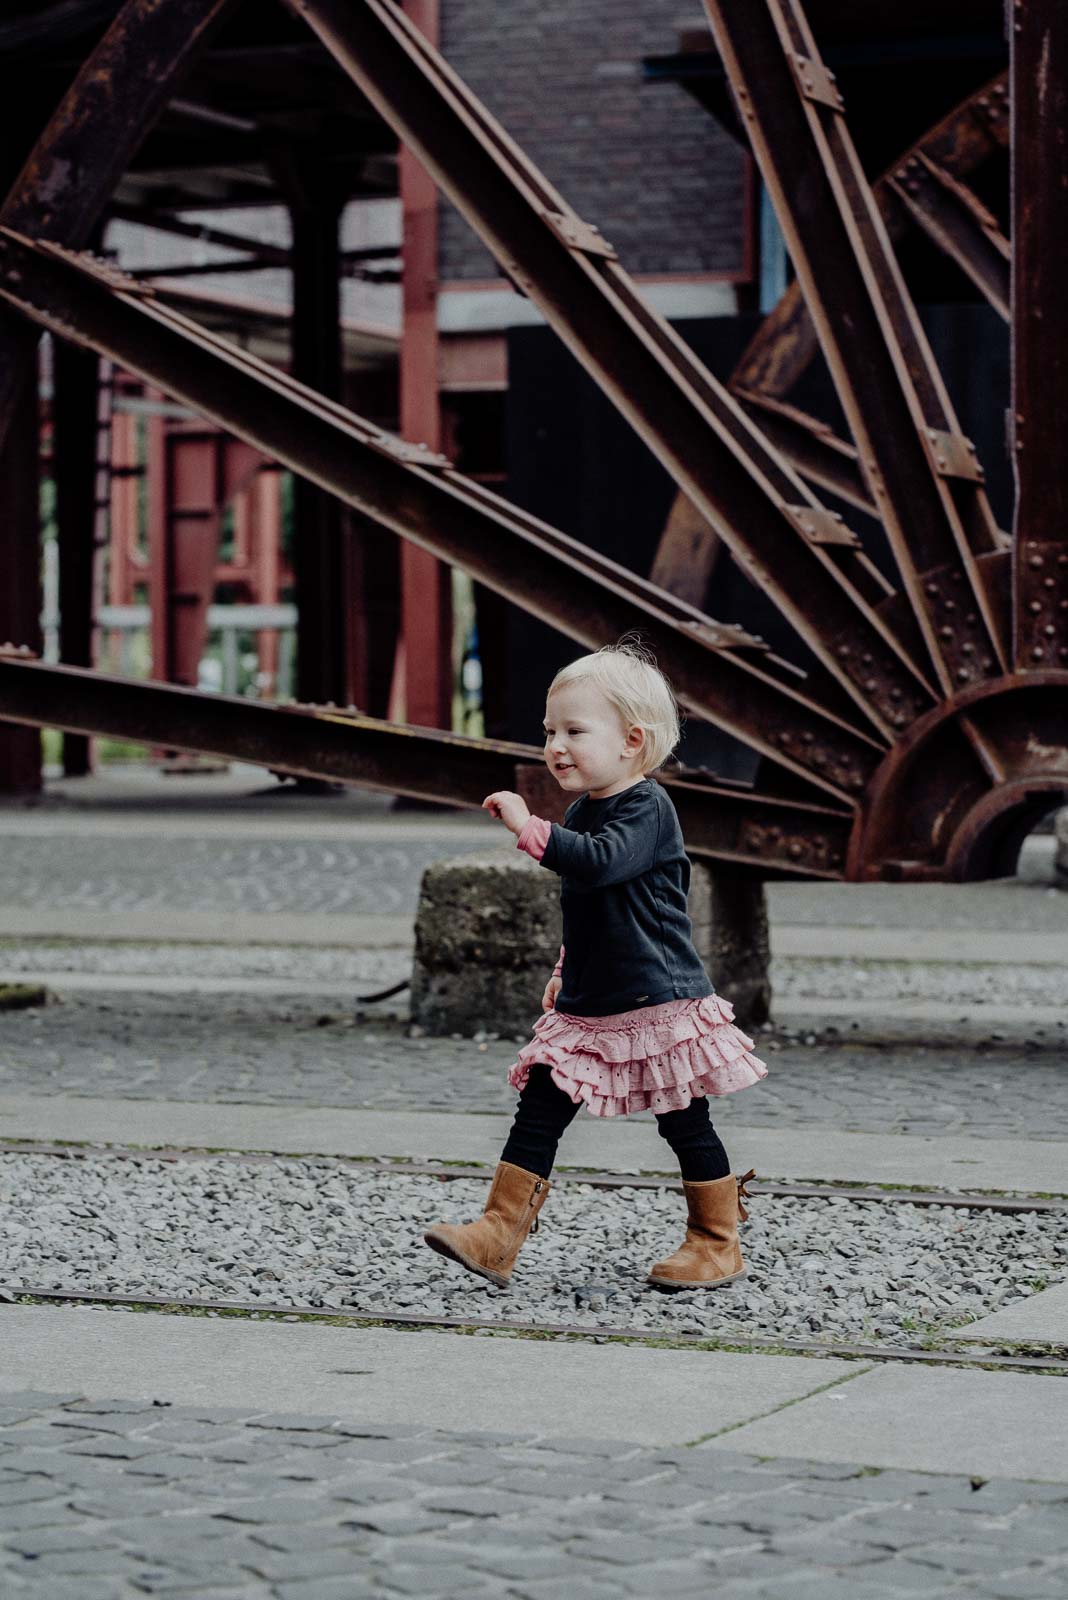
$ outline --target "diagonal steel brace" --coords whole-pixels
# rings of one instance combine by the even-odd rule
[[[585,546],[513,510],[508,503],[453,472],[414,463],[387,443],[383,431],[216,337],[145,293],[115,288],[114,275],[71,253],[0,230],[0,297],[52,332],[106,354],[269,456],[324,487],[384,526],[467,570],[478,580],[586,644],[600,645],[639,623],[684,703],[816,786],[845,799],[858,795],[882,752],[880,743],[816,704],[808,696],[775,680],[748,651],[679,617],[679,602],[658,603],[659,591],[621,572],[603,557],[591,568]]]
[[[765,439],[743,409],[700,363],[676,332],[648,307],[614,255],[589,249],[590,231],[391,0],[285,0],[293,12],[304,19],[479,233],[509,277],[530,297],[734,553],[744,574],[767,593],[839,684],[886,739],[933,704],[937,695],[908,650],[841,570],[831,552],[802,538],[785,507],[804,504],[820,510],[816,497]]]

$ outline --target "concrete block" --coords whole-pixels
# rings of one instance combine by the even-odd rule
[[[1057,812],[1054,824],[1056,847],[1054,863],[1055,878],[1058,883],[1068,886],[1068,806]]]
[[[689,897],[689,912],[693,926],[694,942],[713,985],[734,1006],[736,1023],[743,1028],[761,1025],[767,1021],[771,1011],[770,944],[766,895],[763,881],[723,867],[713,868],[694,862]]]
[[[432,864],[423,874],[416,922],[411,1007],[412,1022],[434,1035],[460,1033],[469,1037],[480,1030],[527,1035],[540,1012],[541,995],[557,958],[560,942],[559,879],[523,853],[508,846],[473,855],[445,859]]]
[[[561,939],[558,878],[512,846],[436,861],[423,874],[416,923],[411,1008],[412,1021],[432,1035],[459,1033],[469,1037],[480,1030],[527,1035],[540,1012],[541,995],[556,959]],[[695,862],[692,873],[689,906],[695,944],[716,989],[732,1002],[740,1026],[760,1025],[768,1019],[771,1001],[767,905],[763,883],[727,869],[714,870]]]

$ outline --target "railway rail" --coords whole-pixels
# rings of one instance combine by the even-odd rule
[[[374,1311],[229,1298],[222,1300],[89,1290],[73,1291],[24,1284],[0,1289],[0,1301],[23,1304],[74,1304],[159,1310],[177,1314],[244,1315],[259,1318],[330,1322],[334,1325],[499,1334],[599,1342],[637,1342],[828,1358],[964,1367],[1068,1376],[1068,1349],[1038,1339],[1000,1347],[996,1341],[974,1350],[958,1348],[964,1341],[947,1336],[936,1349],[920,1345],[726,1336],[631,1326],[618,1323],[580,1323],[413,1313],[387,1309]],[[889,1206],[906,1204],[1016,1213],[1068,1214],[1068,1200],[1021,1193],[1012,1195],[905,1189],[890,1191],[873,1186],[750,1181],[749,1195],[862,1200]],[[47,1143],[30,1140],[0,1141],[0,1153],[50,1155],[65,1159],[109,1157],[117,1161],[202,1161],[224,1159],[238,1163],[262,1165],[280,1159],[275,1153],[147,1146]],[[397,1176],[431,1176],[446,1182],[478,1177],[481,1168],[393,1160],[316,1156],[316,1162]],[[563,1186],[580,1183],[599,1188],[681,1189],[681,1181],[672,1177],[562,1169],[556,1181]],[[301,1159],[287,1151],[285,1160]]]

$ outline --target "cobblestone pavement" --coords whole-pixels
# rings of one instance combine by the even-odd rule
[[[103,995],[75,996],[40,1010],[0,1012],[0,1092],[210,1102],[504,1112],[515,1103],[504,1076],[515,1049],[514,1041],[409,1038],[403,1022],[361,1023],[305,1000],[281,1003],[224,996]],[[719,1126],[821,1125],[851,1131],[1059,1139],[1068,1136],[1068,1080],[1063,1043],[997,1043],[960,1050],[913,1044],[860,1043],[830,1032],[793,1037],[774,1031],[757,1033],[757,1048],[769,1065],[768,1077],[745,1091],[716,1100],[712,1113]]]
[[[0,1574],[5,1594],[64,1600],[133,1600],[133,1596],[276,1597],[280,1600],[361,1600],[400,1595],[500,1596],[515,1600],[616,1600],[631,1594],[706,1600],[711,1592],[753,1600],[887,1600],[959,1596],[973,1600],[1062,1600],[1068,1584],[1068,1486],[1006,1479],[982,1479],[760,1457],[716,1448],[651,1448],[614,1441],[439,1432],[310,1416],[25,1392],[0,1395]]]
[[[123,837],[18,837],[18,848],[0,851],[0,904],[42,910],[130,912],[162,909],[234,913],[317,913],[321,914],[396,913],[415,910],[423,869],[441,857],[486,849],[503,841],[478,829],[470,839],[444,842],[407,837],[392,843],[344,839],[292,839],[170,838],[154,832]]]
[[[202,838],[167,836],[167,819],[135,815],[126,834],[93,834],[92,816],[71,818],[70,832],[38,834],[16,813],[0,811],[0,838],[13,844],[0,850],[0,905],[118,912],[166,908],[236,913],[311,912],[349,915],[361,912],[415,912],[422,870],[431,862],[450,855],[509,845],[506,832],[472,825],[469,838],[434,839],[431,825],[421,837],[409,817],[388,841],[381,838],[381,818],[373,838],[360,838],[358,827],[329,838],[301,836],[301,818],[293,817],[291,835],[263,838],[207,833]],[[888,928],[1002,929],[1035,932],[1068,931],[1068,890],[1017,879],[967,885],[769,884],[768,901],[772,921]]]

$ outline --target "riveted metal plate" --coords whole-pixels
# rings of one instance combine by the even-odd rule
[[[614,260],[618,257],[615,249],[600,233],[596,227],[571,214],[563,214],[547,210],[543,215],[554,232],[568,247],[582,253]]]
[[[860,547],[861,542],[857,535],[846,524],[841,516],[824,508],[800,505],[784,507],[793,524],[811,545],[833,545],[854,548]]]
[[[926,427],[923,432],[928,455],[938,476],[964,479],[976,482],[983,482],[984,472],[979,462],[974,444],[963,435]]]
[[[836,85],[834,76],[821,62],[800,54],[795,54],[790,58],[795,78],[803,96],[807,99],[830,107],[835,110],[844,110],[844,101]]]

